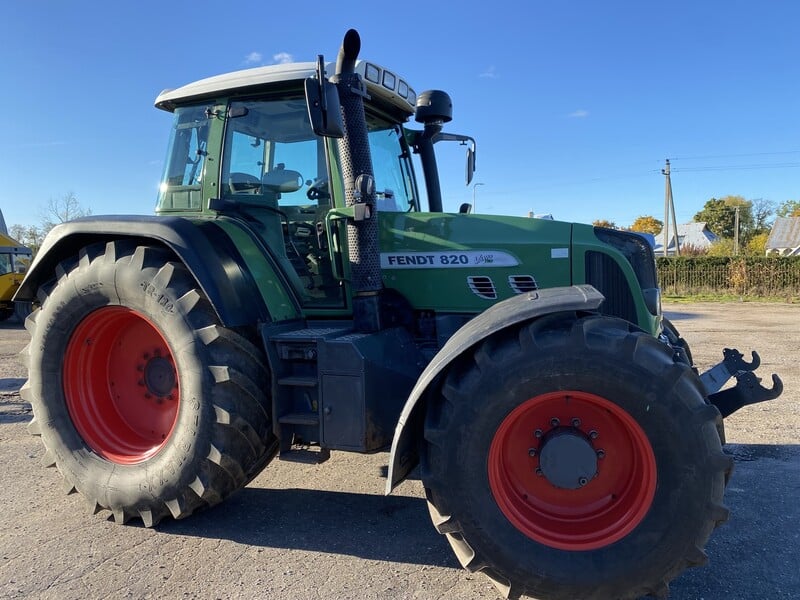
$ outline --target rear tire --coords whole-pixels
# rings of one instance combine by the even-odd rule
[[[562,313],[493,335],[451,369],[443,385],[441,401],[430,403],[425,428],[422,474],[434,526],[447,537],[462,565],[470,571],[483,571],[508,598],[526,594],[542,599],[624,599],[667,594],[668,582],[687,567],[701,564],[707,559],[702,549],[715,526],[728,518],[722,503],[726,475],[733,464],[722,452],[716,425],[721,418],[717,409],[705,402],[698,378],[687,365],[675,363],[668,347],[619,319]]]
[[[68,490],[82,493],[95,511],[109,509],[118,523],[138,516],[149,527],[166,517],[183,518],[201,508],[217,504],[251,480],[273,457],[278,447],[272,430],[267,397],[267,371],[260,350],[234,331],[224,328],[188,270],[164,249],[119,242],[84,247],[79,256],[59,264],[56,280],[38,290],[41,307],[26,320],[32,342],[22,353],[28,363],[29,379],[20,392],[33,406],[34,418],[29,427],[45,444],[44,466],[56,466],[66,480]]]

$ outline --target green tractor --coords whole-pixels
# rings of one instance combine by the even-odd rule
[[[59,225],[48,235],[15,299],[40,305],[25,323],[33,340],[22,353],[30,375],[20,394],[34,406],[30,432],[43,438],[46,465],[58,468],[70,492],[77,491],[120,523],[139,517],[147,527],[218,504],[253,479],[276,456],[288,460],[323,462],[333,450],[369,453],[389,450],[387,494],[418,466],[434,524],[466,569],[485,573],[506,598],[527,594],[542,598],[628,598],[663,593],[682,569],[705,562],[704,546],[713,529],[728,518],[722,497],[733,463],[722,451],[723,417],[742,406],[780,395],[780,379],[765,389],[740,352],[727,349],[719,366],[698,375],[685,342],[661,313],[653,249],[640,235],[556,221],[460,213],[443,213],[434,146],[452,140],[467,146],[468,183],[476,164],[473,138],[442,131],[453,113],[449,96],[441,91],[416,92],[401,75],[359,58],[360,38],[352,29],[345,37],[337,61],[271,66],[213,77],[158,95],[156,106],[175,115],[156,216],[91,217]],[[428,211],[424,211],[412,161],[418,154]],[[420,129],[404,127],[413,115]]]

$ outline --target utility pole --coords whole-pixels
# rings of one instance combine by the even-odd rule
[[[739,250],[739,213],[740,209],[739,205],[734,207],[735,212],[734,227],[734,243],[733,252],[734,256],[738,256]]]
[[[473,186],[473,192],[472,213],[476,213],[476,190],[477,186],[482,186],[486,184],[480,182],[476,182]]]
[[[670,162],[667,158],[665,166],[661,173],[665,175],[665,214],[663,233],[664,231],[663,255],[668,257],[668,249],[670,238],[670,229],[669,220],[671,215],[675,239],[675,252],[676,256],[680,256],[680,247],[672,191],[670,172]]]

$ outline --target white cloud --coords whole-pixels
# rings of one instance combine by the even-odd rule
[[[262,54],[254,51],[249,54],[245,57],[245,63],[248,64],[260,63],[262,60]]]
[[[493,66],[489,66],[486,70],[479,74],[479,77],[484,78],[489,78],[493,79],[498,77],[495,67],[492,65]]]
[[[286,52],[281,52],[273,55],[273,63],[278,64],[284,64],[289,63],[295,61],[292,55]]]
[[[578,109],[568,115],[569,118],[585,118],[589,116],[589,111],[584,109]]]

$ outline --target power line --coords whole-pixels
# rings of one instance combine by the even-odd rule
[[[800,150],[789,150],[787,151],[779,151],[750,153],[744,153],[717,155],[694,156],[678,157],[671,157],[671,160],[699,160],[710,159],[735,158],[761,156],[768,156],[792,154],[800,154]]]
[[[673,172],[693,172],[716,171],[739,170],[754,170],[782,168],[795,168],[800,167],[800,162],[788,162],[784,163],[768,163],[744,165],[718,165],[702,167],[681,167],[672,169]]]

